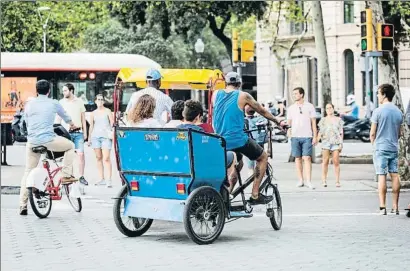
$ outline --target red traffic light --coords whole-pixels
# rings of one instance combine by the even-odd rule
[[[394,26],[391,24],[381,24],[381,37],[393,37],[394,35]]]

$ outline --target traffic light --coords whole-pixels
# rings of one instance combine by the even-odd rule
[[[394,47],[394,26],[391,24],[386,24],[378,23],[377,26],[377,50],[380,51],[393,51]]]
[[[373,49],[373,36],[372,15],[372,10],[370,9],[365,9],[365,10],[361,12],[361,50],[364,51],[372,51]]]
[[[235,62],[239,62],[239,56],[238,39],[238,33],[236,29],[233,29],[232,36],[232,60],[235,64]]]
[[[250,62],[254,62],[254,42],[251,40],[242,40],[241,43],[241,62],[245,62],[243,63]]]

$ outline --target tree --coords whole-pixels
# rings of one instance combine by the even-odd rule
[[[223,44],[229,56],[232,54],[232,45],[231,38],[224,32],[232,17],[236,15],[239,23],[246,21],[249,17],[256,16],[259,20],[263,15],[268,2],[264,1],[186,1],[174,1],[158,2],[140,1],[138,2],[123,2],[110,4],[110,8],[113,15],[117,17],[125,27],[132,29],[139,25],[160,23],[162,31],[162,37],[167,40],[170,36],[173,28],[176,33],[184,36],[185,40],[189,40],[192,35],[197,35],[208,25],[212,32]],[[151,15],[156,20],[148,20]]]
[[[148,57],[156,61],[164,68],[190,68],[194,67],[198,57],[194,51],[194,44],[188,44],[184,42],[183,38],[172,31],[167,40],[155,34],[161,30],[159,24],[149,28],[149,24],[137,26],[135,29],[126,29],[117,21],[113,19],[102,24],[91,26],[85,33],[86,38],[84,48],[91,52],[100,53],[121,53],[140,54]],[[205,29],[203,37],[204,42],[207,46],[201,58],[201,66],[208,68],[220,68],[220,57],[224,52],[223,46],[216,41],[212,41],[210,37],[212,34],[209,29]]]
[[[322,111],[322,115],[324,115],[325,110],[327,103],[332,103],[331,94],[331,85],[330,72],[326,42],[324,30],[324,26],[323,19],[321,3],[320,1],[313,1],[312,4],[312,13],[314,32],[315,38],[315,42],[317,53],[318,65],[320,69],[319,75],[323,100]]]
[[[1,25],[1,51],[16,52],[41,52],[43,47],[42,44],[42,37],[43,31],[41,22],[36,9],[41,6],[51,7],[47,30],[47,52],[72,52],[70,51],[81,49],[85,38],[84,32],[89,25],[102,23],[109,18],[109,11],[105,3],[99,2],[62,2],[58,1],[48,2],[43,1],[31,2],[12,1],[12,2],[1,3],[1,12],[2,16]]]
[[[409,9],[403,8],[403,6],[396,2],[393,2],[400,7],[395,6],[391,2],[383,7],[380,1],[366,1],[366,4],[373,10],[375,22],[384,23],[385,21],[385,16],[390,18],[394,22],[400,25],[394,25],[397,27],[399,35],[396,39],[399,42],[407,37],[408,38],[410,34],[408,26],[410,19],[410,14]],[[399,89],[398,78],[394,58],[392,52],[385,53],[385,58],[379,59],[379,75],[382,82],[391,84],[398,90],[394,98],[394,102],[404,114],[404,109],[401,96]],[[410,130],[404,122],[402,127],[404,132],[403,136],[399,140],[399,173],[402,184],[409,185],[410,181]],[[400,12],[392,15],[390,12]]]

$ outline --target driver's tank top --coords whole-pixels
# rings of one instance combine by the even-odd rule
[[[236,90],[231,92],[225,92],[223,89],[217,92],[213,108],[213,126],[216,133],[220,135],[226,140],[227,146],[226,145],[227,150],[232,150],[244,146],[248,140],[248,135],[244,131],[244,112],[239,107],[238,102],[240,91]]]

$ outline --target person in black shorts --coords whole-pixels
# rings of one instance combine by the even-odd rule
[[[245,155],[251,160],[256,162],[254,173],[254,182],[251,196],[248,202],[252,205],[265,204],[273,200],[272,196],[267,197],[259,193],[259,187],[267,168],[268,156],[264,149],[252,139],[244,131],[244,109],[247,104],[261,115],[269,120],[280,123],[268,110],[263,107],[249,94],[240,90],[242,84],[240,76],[236,72],[231,72],[226,75],[225,79],[227,86],[225,90],[216,90],[213,94],[213,125],[215,132],[225,138],[227,144],[226,149],[233,151],[237,154],[237,159],[239,161],[239,169],[242,169],[243,165],[242,156]]]

